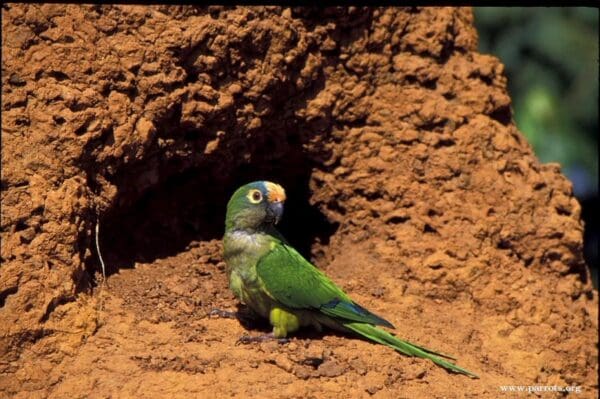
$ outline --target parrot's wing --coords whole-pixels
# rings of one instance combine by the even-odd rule
[[[273,242],[270,251],[259,260],[256,267],[258,276],[267,294],[277,301],[292,309],[307,309],[319,311],[331,317],[345,319],[349,321],[360,322],[376,325],[381,325],[394,328],[392,324],[355,303],[323,273],[304,258],[292,247],[278,240]]]

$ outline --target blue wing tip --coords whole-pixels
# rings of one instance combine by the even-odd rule
[[[375,325],[379,325],[387,327],[395,330],[395,326],[385,319],[375,314],[358,304],[353,302],[352,304],[355,309],[366,316],[371,318],[375,320],[376,321]]]
[[[380,319],[384,322],[380,325],[382,325],[389,328],[394,329],[395,329],[395,326],[391,323],[384,319]]]
[[[395,329],[395,326],[391,323],[385,319],[382,318],[372,313],[370,314],[376,318],[378,322],[377,325],[379,325],[387,327],[393,329]]]
[[[360,305],[354,302],[349,302],[343,301],[338,298],[335,298],[330,301],[322,305],[321,304],[321,308],[326,308],[331,309],[335,308],[339,305],[365,318],[364,322],[371,323],[369,324],[384,326],[392,329],[396,329],[394,325],[381,317],[376,315]]]

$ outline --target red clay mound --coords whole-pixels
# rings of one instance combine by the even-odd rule
[[[557,165],[541,165],[513,122],[502,64],[496,59],[479,53],[470,9],[434,8],[335,8],[331,9],[137,6],[7,5],[2,9],[2,199],[0,291],[0,391],[4,397],[368,397],[499,397],[503,385],[576,386],[582,399],[597,397],[597,295],[582,257],[582,229],[579,206]],[[287,189],[289,199],[281,229],[290,241],[358,301],[397,325],[396,335],[458,357],[458,364],[482,376],[477,380],[449,373],[425,360],[409,358],[364,341],[329,333],[303,332],[288,344],[235,345],[241,334],[259,334],[269,326],[211,317],[212,308],[235,310],[237,303],[228,290],[220,253],[225,204],[236,187],[255,178],[275,180]],[[97,217],[100,221],[100,243],[109,276],[102,290],[94,237]]]

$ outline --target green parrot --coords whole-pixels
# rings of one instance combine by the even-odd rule
[[[224,239],[224,258],[226,262],[230,288],[238,299],[259,315],[268,319],[273,328],[270,338],[283,338],[302,327],[311,326],[321,331],[322,325],[339,331],[354,333],[374,342],[388,346],[406,355],[428,359],[451,371],[478,379],[478,376],[440,357],[454,358],[400,339],[376,326],[394,327],[391,323],[366,309],[355,302],[340,288],[292,247],[275,228],[283,213],[283,204],[286,198],[284,189],[280,185],[266,181],[256,181],[240,187],[232,196],[227,206]]]

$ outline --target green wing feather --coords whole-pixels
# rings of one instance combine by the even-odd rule
[[[393,328],[393,325],[386,320],[376,315],[354,302],[323,273],[304,258],[292,247],[274,237],[271,250],[260,259],[256,267],[257,273],[268,295],[285,306],[294,309],[308,309],[318,311],[331,317],[350,321],[366,323],[374,325],[382,325]]]

